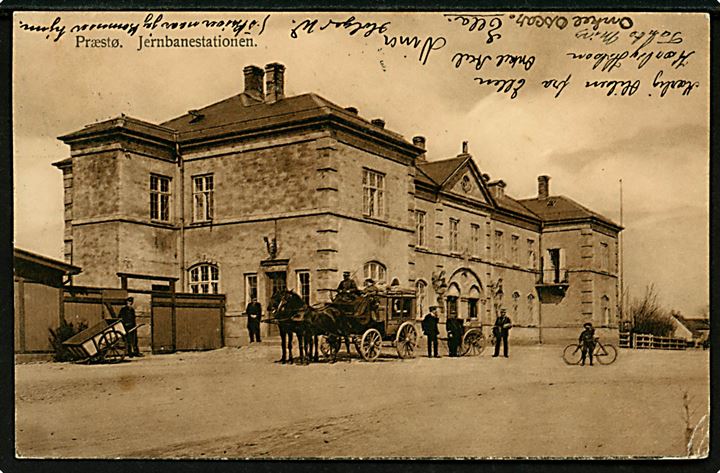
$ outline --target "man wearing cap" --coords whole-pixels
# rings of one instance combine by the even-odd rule
[[[343,280],[339,284],[337,290],[337,298],[336,302],[349,304],[353,302],[355,298],[359,293],[359,291],[356,282],[351,278],[351,274],[348,270],[343,273]]]
[[[348,270],[343,273],[343,279],[339,284],[337,289],[338,293],[357,293],[358,289],[356,282],[351,278],[351,274]]]
[[[247,326],[249,334],[250,343],[257,342],[261,342],[260,327],[260,323],[262,315],[262,307],[255,296],[251,296],[251,302],[246,306],[247,322]]]
[[[427,337],[427,342],[428,358],[432,357],[439,358],[438,351],[438,326],[439,320],[437,316],[437,306],[430,306],[430,312],[424,318],[421,324],[423,332]]]
[[[585,361],[587,356],[589,355],[589,365],[592,366],[593,364],[593,353],[595,346],[595,331],[590,321],[583,324],[584,329],[581,333],[579,337],[579,343],[581,346],[581,365],[585,365]]]
[[[503,345],[503,353],[504,357],[508,358],[508,339],[509,331],[512,326],[511,320],[506,314],[506,308],[500,308],[500,314],[496,319],[493,329],[493,334],[495,338],[495,347],[493,357],[498,357],[499,355],[501,340]]]
[[[133,305],[134,301],[133,297],[127,297],[125,306],[120,309],[119,314],[126,332],[127,352],[129,357],[140,357],[144,356],[139,351],[138,346],[137,331],[135,330],[129,331],[136,327],[136,313]]]

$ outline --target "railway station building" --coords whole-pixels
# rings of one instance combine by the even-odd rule
[[[427,157],[424,136],[407,139],[385,127],[383,119],[364,119],[356,108],[337,105],[313,93],[285,97],[285,66],[274,64],[244,67],[244,88],[239,94],[156,125],[123,115],[58,137],[70,147],[70,157],[53,164],[63,172],[65,212],[65,262],[84,268],[73,283],[91,286],[115,286],[119,272],[178,278],[178,291],[225,294],[224,335],[226,346],[245,344],[247,337],[244,308],[253,295],[266,307],[270,295],[280,287],[292,287],[310,303],[326,302],[347,270],[360,286],[368,277],[381,284],[416,288],[418,319],[433,305],[440,305],[445,315],[454,313],[474,324],[492,325],[495,315],[493,305],[500,302],[514,322],[512,337],[538,343],[575,338],[583,322],[590,321],[602,330],[616,332],[619,321],[618,236],[622,227],[570,198],[550,193],[550,177],[539,175],[537,194],[520,200],[505,193],[506,183],[483,173],[463,142],[456,157]]]

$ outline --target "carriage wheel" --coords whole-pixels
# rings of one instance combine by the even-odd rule
[[[372,328],[367,330],[366,330],[362,336],[360,343],[360,353],[364,360],[369,361],[374,361],[380,354],[381,350],[382,338],[380,332],[376,329]]]
[[[340,345],[340,341],[339,337],[333,336],[322,336],[320,340],[319,345],[320,350],[324,357],[333,361],[337,359],[337,355],[339,351]]]
[[[98,350],[101,355],[100,360],[109,363],[117,363],[124,360],[126,353],[126,342],[125,337],[120,331],[112,330],[105,333],[101,338],[98,344]]]
[[[463,356],[467,355],[474,356],[480,355],[485,349],[484,338],[481,331],[477,329],[470,329],[463,335],[461,349],[461,355]]]
[[[417,342],[418,336],[417,331],[413,323],[409,322],[405,322],[399,327],[396,338],[396,349],[400,357],[404,359],[415,357],[415,350],[417,346]]]

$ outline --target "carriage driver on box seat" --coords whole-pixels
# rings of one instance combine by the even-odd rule
[[[133,304],[134,300],[133,297],[126,297],[126,305],[121,308],[119,312],[119,317],[121,319],[126,332],[127,348],[128,357],[140,357],[144,356],[139,352],[138,346],[137,331],[135,330],[129,331],[136,327],[136,313]]]
[[[359,294],[360,292],[356,283],[352,278],[350,271],[344,271],[343,274],[343,280],[339,284],[337,290],[337,295],[334,302],[341,303],[352,303]]]

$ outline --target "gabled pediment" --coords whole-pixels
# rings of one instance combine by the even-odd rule
[[[492,205],[492,199],[477,167],[472,159],[466,159],[448,178],[442,185],[441,190],[465,198],[471,199],[488,205]]]

